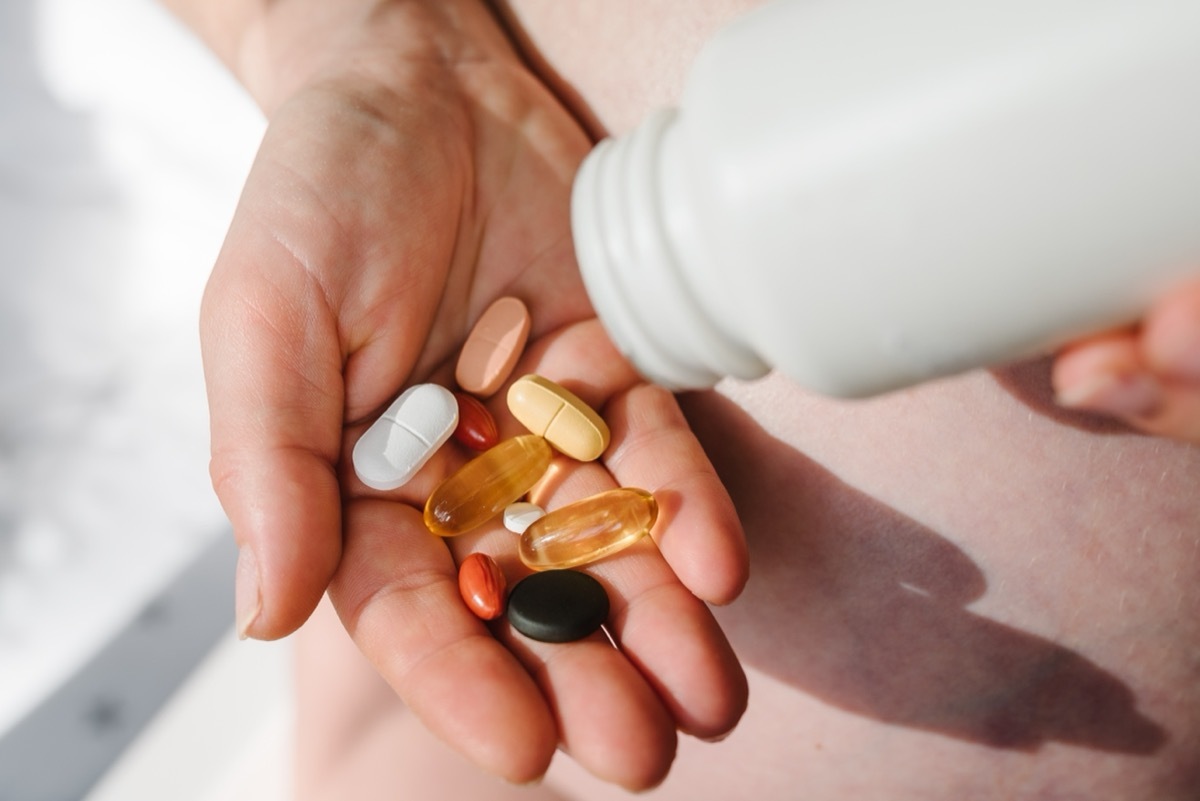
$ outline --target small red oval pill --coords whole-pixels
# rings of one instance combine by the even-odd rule
[[[464,601],[474,614],[485,620],[495,619],[503,613],[506,599],[506,581],[503,573],[498,564],[488,555],[476,552],[470,555],[460,564],[458,577],[460,593]]]
[[[458,422],[452,435],[461,443],[467,447],[477,451],[488,450],[499,442],[499,436],[497,425],[492,415],[484,404],[473,396],[460,392],[454,392],[458,407]]]

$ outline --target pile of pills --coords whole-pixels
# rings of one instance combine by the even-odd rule
[[[452,538],[499,517],[519,538],[518,555],[533,572],[509,590],[500,565],[484,553],[472,553],[459,567],[459,589],[465,604],[480,618],[491,621],[506,613],[511,625],[526,636],[546,642],[567,642],[588,636],[602,626],[610,607],[602,586],[593,577],[572,569],[615,553],[647,535],[657,518],[657,504],[650,492],[622,487],[546,512],[523,498],[547,472],[556,451],[579,461],[593,461],[607,449],[610,435],[607,424],[590,406],[559,384],[539,375],[527,375],[513,382],[507,394],[507,409],[530,433],[499,442],[497,423],[481,400],[495,393],[510,376],[524,348],[530,328],[530,315],[521,300],[507,296],[491,304],[475,325],[463,346],[455,371],[458,393],[433,383],[414,386],[403,392],[358,440],[351,455],[356,474],[368,487],[386,491],[403,486],[451,438],[478,454],[443,481],[431,492],[424,509],[424,523],[433,534]]]

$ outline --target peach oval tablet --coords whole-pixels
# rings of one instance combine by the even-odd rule
[[[555,382],[538,375],[527,375],[518,380],[510,388],[507,397],[507,404],[514,417],[533,433],[542,436],[559,451],[580,461],[590,461],[599,457],[608,446],[610,435],[608,426],[594,410],[575,395]]]
[[[476,323],[463,345],[456,367],[456,381],[464,391],[485,397],[494,393],[510,375],[525,345],[530,329],[530,315],[524,303],[515,297],[503,297],[492,303]]]
[[[452,393],[438,384],[419,384],[403,392],[357,441],[352,452],[352,462],[356,475],[367,486],[377,490],[395,489],[409,481],[452,434],[458,422],[458,405]]]

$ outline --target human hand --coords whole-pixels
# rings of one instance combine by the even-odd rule
[[[1082,340],[1064,349],[1055,360],[1052,379],[1059,403],[1067,407],[1110,414],[1142,431],[1200,444],[1200,284],[1199,280],[1169,294],[1153,306],[1139,325]]]
[[[271,121],[205,294],[201,330],[212,423],[212,480],[239,542],[238,613],[241,633],[262,639],[286,635],[303,622],[326,590],[358,646],[429,728],[488,770],[517,782],[537,778],[559,745],[594,774],[632,789],[652,786],[670,766],[678,730],[707,738],[729,731],[745,708],[746,679],[704,602],[730,602],[746,580],[747,556],[732,504],[669,393],[643,383],[613,349],[594,317],[574,264],[567,217],[570,181],[590,143],[574,120],[517,57],[489,12],[478,1],[324,3],[290,0],[272,5],[247,38],[239,60]],[[659,495],[664,514],[649,541],[589,568],[609,589],[615,650],[602,637],[550,647],[474,618],[458,596],[455,564],[473,550],[490,551],[515,573],[515,540],[497,526],[445,541],[425,530],[419,509],[438,479],[467,457],[453,445],[443,449],[411,483],[390,494],[366,489],[348,466],[354,440],[404,386],[429,379],[448,384],[459,345],[483,309],[502,294],[523,298],[534,319],[530,342],[517,374],[535,371],[566,385],[602,412],[612,429],[612,443],[601,463],[568,466],[551,504],[617,485],[642,487]],[[505,435],[517,434],[515,422],[499,413]]]

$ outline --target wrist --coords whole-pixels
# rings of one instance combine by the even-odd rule
[[[370,0],[331,3],[320,0],[277,0],[262,7],[262,13],[249,19],[238,40],[233,69],[237,78],[269,117],[281,103],[310,81],[337,47],[339,38],[348,36],[348,30],[355,27],[356,19],[369,16],[371,6],[386,4]]]
[[[197,35],[229,70],[241,79],[239,64],[243,41],[247,32],[258,24],[267,12],[271,0],[158,0],[161,4]]]
[[[286,99],[326,71],[351,70],[365,78],[400,61],[449,63],[479,60],[494,47],[509,47],[485,1],[477,0],[345,0],[335,3],[319,0],[161,0],[208,44],[268,116]]]

